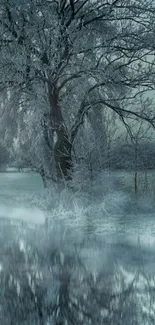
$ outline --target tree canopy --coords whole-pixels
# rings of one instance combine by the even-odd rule
[[[89,117],[92,112],[95,120],[100,114],[103,121],[107,110],[118,116],[127,128],[129,119],[144,119],[154,127],[155,116],[153,106],[155,68],[154,61],[155,42],[154,38],[155,28],[154,16],[155,12],[154,0],[123,0],[78,0],[74,1],[40,0],[17,1],[13,0],[6,1],[2,0],[0,6],[0,90],[3,95],[7,90],[7,102],[1,106],[1,120],[3,124],[7,119],[14,118],[12,136],[31,138],[30,152],[43,177],[48,178],[70,179],[72,169],[74,165],[74,152],[81,128],[87,129],[88,125],[92,125]],[[6,123],[10,129],[10,122]]]

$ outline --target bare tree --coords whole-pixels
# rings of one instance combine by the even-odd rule
[[[147,173],[148,163],[146,167],[145,165],[145,161],[146,159],[143,151],[144,149],[144,143],[148,143],[150,142],[152,138],[151,125],[145,123],[145,120],[141,119],[143,120],[131,120],[127,125],[126,123],[127,134],[129,137],[129,142],[128,144],[130,148],[133,153],[133,166],[131,166],[134,170],[134,188],[135,194],[138,194],[138,176],[139,172],[144,172],[145,176],[145,189],[147,192]],[[138,99],[136,102],[137,108],[139,107],[140,111],[144,111],[149,115],[150,106],[149,108],[150,101],[146,97],[145,101],[140,95]]]
[[[133,103],[139,94],[145,95],[147,91],[154,90],[154,33],[155,27],[154,22],[155,6],[152,0],[141,1],[137,0],[125,2],[121,0],[112,0],[108,2],[104,0],[96,1],[81,0],[75,1],[20,1],[10,0],[6,2],[1,0],[0,11],[0,30],[1,44],[0,55],[1,59],[0,66],[0,87],[19,91],[22,103],[24,93],[27,101],[28,112],[32,112],[33,122],[37,124],[37,135],[43,134],[42,138],[46,144],[40,154],[42,167],[45,178],[52,168],[51,158],[54,154],[57,179],[70,180],[73,163],[72,154],[74,142],[79,130],[91,108],[96,109],[96,117],[98,113],[97,106],[101,105],[104,110],[110,109],[117,113],[124,124],[129,116],[135,118],[142,118],[154,126],[154,113],[151,109],[149,114],[142,110],[137,110]],[[56,142],[53,144],[53,133],[56,133]],[[26,110],[20,103],[20,110]],[[45,164],[44,156],[48,157]],[[44,98],[44,103],[39,100]],[[37,145],[35,152],[39,149]]]
[[[9,162],[10,153],[9,151],[3,143],[0,143],[0,171],[3,170],[5,170]]]

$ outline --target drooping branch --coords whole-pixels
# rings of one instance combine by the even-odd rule
[[[130,134],[130,127],[129,127],[125,120],[125,118],[132,116],[136,118],[141,119],[147,122],[155,129],[155,113],[152,117],[148,114],[142,111],[140,112],[122,108],[121,106],[112,104],[106,100],[102,99],[95,100],[97,101],[89,102],[83,101],[78,112],[76,116],[75,121],[72,127],[71,132],[71,143],[73,143],[81,125],[85,122],[84,121],[85,116],[91,108],[93,108],[98,105],[103,105],[104,108],[107,107],[117,113],[117,114],[121,119],[126,128],[127,128]]]
[[[127,117],[132,116],[136,118],[141,119],[147,122],[154,128],[155,128],[155,113],[152,117],[148,114],[142,111],[143,112],[134,111],[127,109],[122,108],[118,105],[114,105],[107,101],[103,99],[99,99],[99,100],[93,103],[92,102],[92,106],[100,104],[104,105],[104,107],[107,107],[111,109],[117,113],[121,118],[123,117]]]

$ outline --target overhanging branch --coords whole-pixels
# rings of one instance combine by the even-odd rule
[[[71,143],[73,143],[81,125],[83,124],[86,113],[93,107],[100,104],[111,109],[116,112],[121,119],[123,123],[129,132],[130,132],[129,129],[127,122],[125,121],[125,117],[127,117],[132,116],[136,118],[141,119],[147,122],[155,129],[155,115],[152,117],[143,112],[139,112],[121,108],[119,105],[114,105],[110,103],[103,99],[100,99],[98,100],[90,103],[86,102],[82,102],[81,106],[77,114],[74,125],[72,126],[71,133]]]

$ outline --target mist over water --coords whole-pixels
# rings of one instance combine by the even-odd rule
[[[31,204],[34,196],[39,193],[41,193],[43,189],[41,179],[36,173],[31,174],[27,173],[7,172],[9,173],[0,173],[0,185],[1,183],[0,192],[0,218],[5,218],[17,220],[17,219],[31,223],[44,223],[45,217],[44,212],[40,209],[35,206]]]
[[[155,212],[151,213],[147,212],[146,207],[147,198],[140,203],[144,206],[141,212],[129,213],[126,210],[126,204],[130,205],[134,209],[135,202],[132,202],[129,196],[120,191],[112,190],[108,193],[104,194],[98,199],[95,197],[86,196],[85,193],[75,193],[65,190],[58,194],[54,188],[49,192],[45,192],[40,176],[36,173],[26,173],[8,172],[6,173],[0,173],[0,218],[17,219],[24,221],[28,223],[44,224],[45,219],[67,222],[65,223],[72,228],[78,228],[85,233],[87,232],[99,234],[120,236],[135,242],[140,239],[144,245],[150,245],[154,244],[155,232]],[[101,194],[101,188],[99,190]]]

